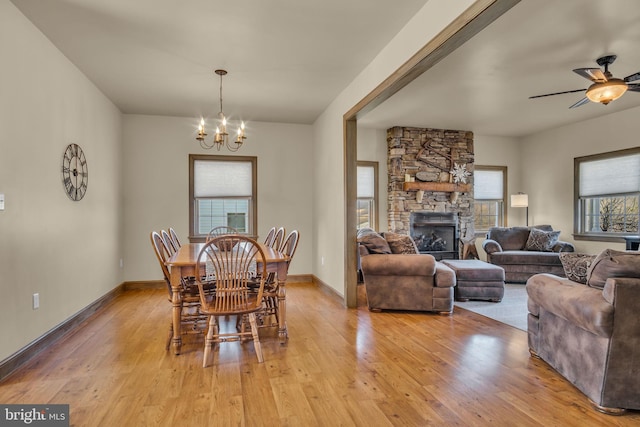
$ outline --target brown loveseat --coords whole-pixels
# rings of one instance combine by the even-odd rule
[[[574,246],[570,243],[558,240],[560,232],[554,231],[550,225],[540,225],[531,227],[494,227],[489,230],[487,238],[483,243],[483,248],[487,254],[487,261],[501,267],[505,270],[505,283],[526,283],[527,279],[536,273],[549,273],[564,277],[564,272],[559,257],[559,252],[574,252]]]
[[[358,231],[360,261],[369,310],[375,311],[388,310],[430,311],[444,313],[453,313],[455,274],[452,269],[436,261],[434,257],[428,254],[419,254],[415,245],[409,236],[392,233],[379,234],[370,229]]]
[[[545,361],[586,395],[594,406],[603,413],[618,414],[627,409],[640,410],[640,305],[640,253],[605,250],[591,262],[584,278],[577,274],[575,280],[585,279],[583,283],[549,274],[534,275],[527,282],[526,287],[528,295],[528,342],[531,354]]]

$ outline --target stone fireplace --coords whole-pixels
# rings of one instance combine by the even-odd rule
[[[426,128],[396,127],[387,130],[388,154],[388,229],[394,232],[412,235],[423,252],[442,252],[437,258],[459,258],[459,238],[473,237],[473,180],[474,160],[473,133],[468,131],[434,129]],[[424,221],[425,217],[432,217],[438,225],[418,227],[417,231],[413,231],[413,226]],[[434,251],[434,247],[439,248],[444,244],[444,250]],[[445,223],[449,230],[444,232]]]

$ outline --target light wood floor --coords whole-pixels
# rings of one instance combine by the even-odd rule
[[[311,284],[288,285],[288,321],[290,340],[281,347],[275,333],[263,329],[262,342],[265,362],[258,365],[252,343],[224,343],[215,350],[215,365],[202,369],[203,343],[201,337],[187,336],[180,357],[164,350],[170,312],[165,290],[129,290],[66,339],[39,355],[33,362],[0,383],[0,403],[69,403],[72,426],[211,426],[216,425],[363,426],[401,425],[406,426],[623,426],[640,425],[640,411],[615,418],[594,412],[584,396],[543,362],[529,357],[525,332],[458,308],[452,317],[421,313],[371,313],[364,307],[346,310],[338,297]]]

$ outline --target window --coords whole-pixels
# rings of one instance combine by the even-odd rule
[[[368,227],[378,230],[377,211],[378,185],[378,162],[373,162],[357,161],[357,229]]]
[[[640,193],[640,148],[631,149],[584,157],[574,158],[575,186],[575,202],[574,229],[577,238],[596,240],[607,240],[629,234],[638,235],[640,219],[639,209]]]
[[[256,205],[257,193],[257,157],[199,155],[190,155],[190,182],[189,189],[190,211],[190,241],[203,241],[210,230],[217,226],[231,226],[243,234],[254,235],[257,228],[257,209]]]
[[[506,223],[506,216],[505,209],[507,168],[500,166],[476,166],[474,174],[474,226],[476,234],[485,234],[491,227],[502,226]]]

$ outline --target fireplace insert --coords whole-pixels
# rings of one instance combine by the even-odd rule
[[[437,260],[446,259],[459,259],[459,246],[458,217],[457,213],[417,212],[412,212],[410,216],[410,234],[417,246],[420,253],[425,253],[433,255]]]

